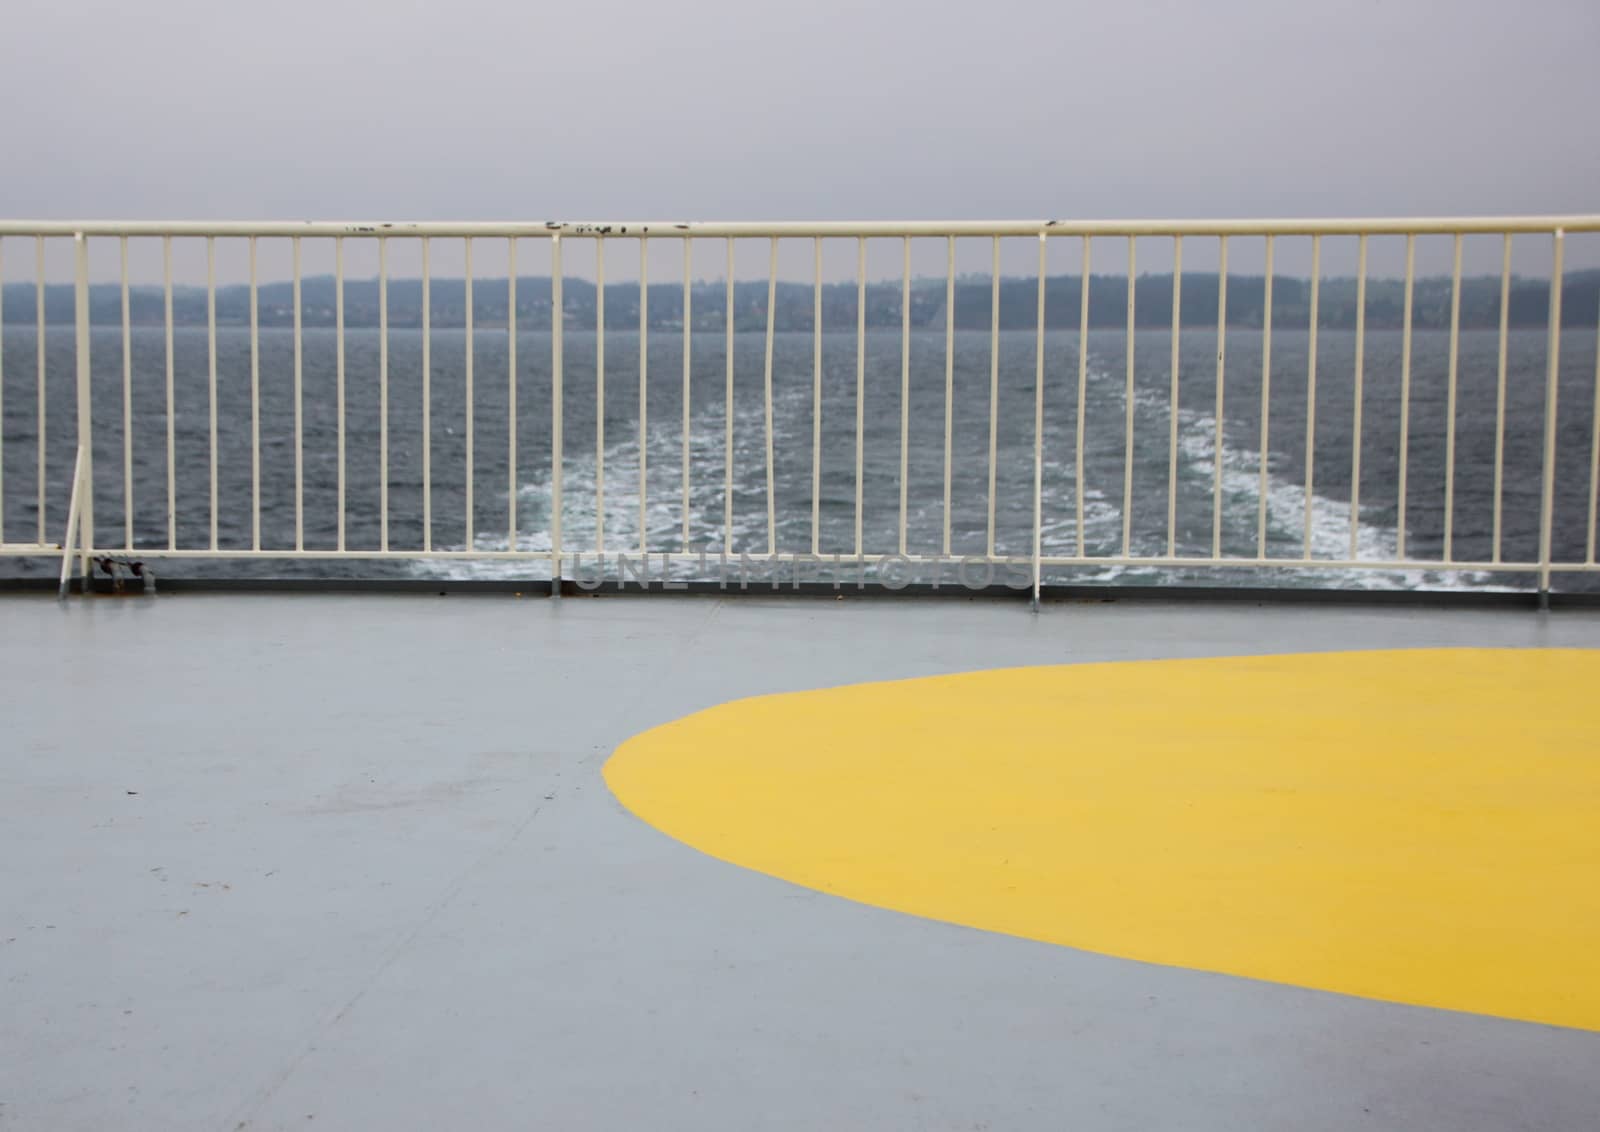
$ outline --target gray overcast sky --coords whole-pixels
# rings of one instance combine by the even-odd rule
[[[512,0],[358,3],[341,0],[5,0],[0,6],[1,212],[13,217],[456,218],[944,218],[1418,214],[1579,211],[1599,209],[1600,5],[1591,0],[1378,0],[1047,3],[1031,0],[752,3],[748,0],[558,5]]]

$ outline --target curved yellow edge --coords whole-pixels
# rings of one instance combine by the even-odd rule
[[[621,746],[603,770],[611,790],[638,817],[710,855],[826,892],[912,914],[1113,955],[1401,1002],[1600,1030],[1600,651],[1443,649],[1132,662],[999,670],[761,697],[718,706],[639,735]]]

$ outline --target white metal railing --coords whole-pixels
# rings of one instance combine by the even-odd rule
[[[763,548],[734,546],[735,466],[735,245],[744,239],[769,242],[762,411],[766,555],[798,561],[936,563],[953,557],[952,522],[957,459],[953,444],[956,242],[982,239],[992,245],[992,312],[986,456],[983,547],[973,558],[989,570],[1018,556],[999,554],[996,541],[1002,241],[1037,240],[1038,255],[1032,420],[1031,544],[1024,564],[1036,599],[1046,570],[1088,566],[1531,573],[1546,593],[1553,573],[1594,573],[1600,465],[1600,363],[1589,437],[1586,527],[1581,554],[1556,554],[1555,528],[1564,251],[1568,234],[1600,232],[1600,215],[1418,219],[804,223],[475,223],[0,221],[0,256],[8,238],[34,241],[36,275],[36,538],[0,546],[0,555],[61,555],[64,583],[75,555],[81,573],[101,554],[149,558],[541,561],[556,582],[572,578],[579,557],[644,555],[668,570]],[[1462,239],[1486,234],[1503,238],[1490,555],[1463,560],[1453,553]],[[1507,313],[1514,236],[1547,238],[1551,247],[1537,555],[1503,554],[1503,464],[1506,449]],[[1407,552],[1407,515],[1416,240],[1431,235],[1453,238],[1442,554],[1423,558]],[[1325,237],[1355,237],[1358,248],[1348,550],[1333,555],[1312,552],[1317,430],[1318,302]],[[1360,554],[1369,239],[1404,238],[1405,266],[1395,552],[1376,556]],[[1086,546],[1086,402],[1089,374],[1091,240],[1126,240],[1126,308],[1122,477],[1119,543],[1105,554]],[[1303,551],[1296,557],[1268,554],[1268,478],[1272,449],[1273,289],[1276,241],[1308,238],[1311,251],[1309,339],[1305,385]],[[812,241],[813,277],[809,539],[796,546],[779,545],[780,506],[774,484],[774,380],[773,330],[780,241]],[[1184,553],[1179,545],[1180,349],[1184,241],[1216,240],[1218,286],[1209,551]],[[1150,238],[1171,242],[1172,300],[1165,546],[1152,550],[1134,545],[1136,247]],[[1253,553],[1225,553],[1223,523],[1239,505],[1224,488],[1230,240],[1262,240],[1266,262]],[[888,545],[869,545],[863,523],[866,446],[867,244],[881,238],[901,241],[898,522]],[[504,241],[508,258],[507,508],[504,549],[484,548],[475,529],[473,247],[484,240]],[[908,540],[911,436],[912,248],[914,241],[943,241],[946,250],[942,482],[932,485],[944,508],[938,548],[918,553]],[[606,248],[630,240],[639,248],[638,542],[623,546],[608,542],[605,498]],[[350,240],[375,242],[378,255],[379,516],[374,544],[354,546],[347,536],[345,245]],[[209,537],[197,545],[179,541],[175,430],[173,242],[203,239],[206,252]],[[293,254],[293,541],[282,545],[263,542],[261,361],[257,247],[262,240],[288,240]],[[135,540],[129,242],[159,241],[163,257],[166,543]],[[418,243],[422,258],[421,543],[402,547],[390,541],[389,249],[396,240]],[[548,548],[519,545],[517,250],[521,240],[549,241],[551,282]],[[435,240],[461,240],[465,258],[464,475],[461,546],[435,546],[430,290]],[[692,246],[703,239],[726,243],[725,384],[721,535],[692,545],[691,494],[700,483],[691,449]],[[226,546],[219,538],[219,429],[216,246],[218,240],[244,240],[249,251],[250,545]],[[335,257],[336,455],[333,546],[312,545],[307,536],[301,249],[306,241],[332,241]],[[833,544],[823,537],[823,246],[829,240],[854,241],[856,302],[853,500],[851,536]],[[664,379],[649,370],[649,245],[674,239],[683,245],[681,446],[673,539],[649,524],[649,383]],[[573,239],[594,242],[596,277],[593,544],[575,546],[562,530],[566,499],[564,248]],[[1051,553],[1044,543],[1045,513],[1047,246],[1070,239],[1079,246],[1079,311],[1070,503],[1064,514],[1073,553]],[[95,524],[94,440],[98,405],[92,388],[89,247],[110,240],[120,249],[124,538],[107,546]],[[55,544],[49,537],[45,245],[71,239],[75,250],[76,446],[67,537]],[[0,539],[4,533],[5,485],[0,477]]]

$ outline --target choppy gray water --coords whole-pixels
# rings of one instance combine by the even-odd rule
[[[1306,494],[1307,333],[1274,331],[1269,407],[1266,554],[1295,559],[1304,553],[1307,510],[1313,558],[1346,558],[1350,545],[1356,356],[1353,332],[1319,334],[1312,495]],[[517,335],[515,475],[510,472],[508,340],[504,330],[479,330],[473,338],[473,542],[477,550],[505,550],[514,507],[519,549],[548,551],[551,496],[551,339],[546,331]],[[599,465],[603,462],[605,539],[613,550],[639,546],[638,333],[607,333],[603,447],[596,444],[595,334],[569,331],[565,335],[564,547],[594,549]],[[1491,557],[1498,335],[1468,330],[1460,336],[1455,420],[1452,555],[1460,561]],[[1084,545],[1092,556],[1121,553],[1127,404],[1125,335],[1095,331],[1089,336],[1085,431]],[[1387,330],[1366,335],[1357,554],[1392,558],[1398,540],[1402,338]],[[1507,560],[1537,557],[1547,339],[1542,331],[1512,331],[1508,342],[1502,552]],[[1186,329],[1181,337],[1174,547],[1179,555],[1210,555],[1216,463],[1217,334]],[[1449,337],[1431,330],[1413,336],[1405,540],[1409,555],[1438,558],[1444,550]],[[777,334],[773,362],[774,540],[780,553],[811,551],[813,441],[812,336]],[[1000,555],[1031,553],[1036,336],[1022,330],[1000,334],[995,468],[995,548]],[[1139,331],[1135,341],[1130,549],[1136,554],[1166,553],[1171,415],[1170,339],[1165,331]],[[1228,331],[1222,424],[1222,553],[1253,556],[1257,538],[1262,364],[1260,330]],[[988,533],[990,335],[965,330],[954,337],[951,553],[982,553]],[[900,513],[901,339],[894,331],[866,335],[862,545],[872,555],[896,551]],[[940,552],[944,525],[944,333],[912,334],[906,523],[908,554]],[[650,334],[644,519],[651,551],[678,551],[682,546],[682,333]],[[1554,557],[1581,560],[1588,536],[1596,345],[1594,331],[1568,330],[1562,339]],[[823,346],[820,549],[824,555],[855,550],[856,343],[853,334],[827,333]],[[466,333],[457,329],[432,333],[431,432],[433,546],[466,548]],[[689,549],[724,549],[725,341],[721,333],[695,334],[691,351]],[[167,544],[165,350],[162,330],[137,328],[132,339],[133,534],[136,545]],[[421,332],[394,330],[389,336],[389,542],[396,549],[423,545]],[[379,334],[369,329],[346,332],[346,536],[349,547],[376,547],[379,537]],[[175,334],[177,545],[204,547],[210,540],[208,362],[205,330],[184,328]],[[261,540],[266,547],[294,546],[295,483],[292,331],[261,331]],[[249,547],[252,527],[249,334],[227,327],[217,332],[219,545]],[[1077,334],[1045,334],[1044,553],[1076,552]],[[307,547],[333,547],[337,537],[336,337],[330,329],[304,332],[304,522]],[[768,550],[763,336],[735,335],[732,553]],[[32,329],[10,325],[4,335],[4,536],[14,542],[36,537],[36,360]],[[124,525],[121,331],[96,329],[93,339],[98,542],[120,546]],[[167,564],[167,574],[547,577],[545,562],[278,562]],[[52,327],[48,333],[48,542],[61,541],[75,432],[71,327]],[[1529,585],[1527,577],[1326,570],[1277,582],[1381,586]],[[1216,580],[1216,573],[1110,567],[1056,571],[1051,577],[1149,582]]]

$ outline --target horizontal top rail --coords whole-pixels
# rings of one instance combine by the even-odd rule
[[[1182,236],[1263,235],[1501,234],[1564,231],[1600,231],[1600,214],[1534,216],[1290,219],[919,221],[748,221],[717,222],[415,221],[0,220],[0,236],[64,236],[459,237],[581,238],[812,237]]]

